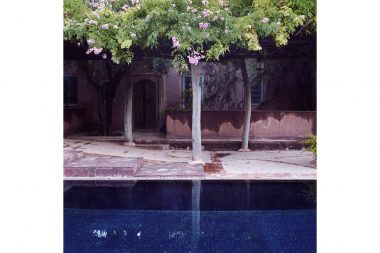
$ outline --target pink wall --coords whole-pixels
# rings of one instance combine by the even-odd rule
[[[68,76],[77,76],[78,102],[78,107],[85,109],[86,113],[85,118],[85,122],[84,124],[86,129],[97,130],[96,128],[98,120],[97,107],[97,100],[98,94],[96,88],[89,83],[86,78],[85,74],[79,66],[77,61],[65,61],[65,65],[64,74]]]
[[[178,104],[180,102],[181,90],[181,79],[180,75],[178,71],[174,69],[170,69],[169,73],[165,76],[165,93],[164,91],[165,97],[165,108],[169,106],[174,104]]]
[[[265,69],[271,78],[265,82],[264,97],[264,104],[257,106],[253,106],[252,118],[253,122],[251,132],[256,136],[270,137],[275,136],[300,136],[311,129],[310,122],[293,111],[304,110],[315,110],[316,98],[315,63],[313,59],[287,60],[265,60]],[[78,62],[65,60],[65,75],[72,75],[78,77],[78,106],[86,111],[84,127],[86,131],[97,131],[98,120],[97,89],[88,83],[84,73],[78,66]],[[173,68],[158,81],[160,92],[160,104],[158,111],[162,117],[161,126],[167,124],[168,134],[180,134],[180,130],[174,131],[173,125],[187,133],[189,127],[182,123],[172,122],[165,117],[165,110],[168,106],[177,105],[181,102],[181,75]],[[240,127],[242,123],[242,116],[232,117],[243,113],[239,111],[227,111],[216,103],[214,107],[210,109],[210,114],[202,113],[208,118],[213,119],[206,122],[202,121],[202,125],[208,126],[203,130],[203,134],[210,136],[241,136]],[[123,131],[123,118],[125,98],[125,87],[126,81],[124,77],[118,85],[113,107],[112,131]],[[236,78],[235,84],[231,88],[231,99],[242,105],[236,110],[242,110],[244,96],[240,70],[238,69],[233,73]],[[151,73],[147,73],[143,66],[137,62],[133,65],[132,82],[136,82],[143,79],[151,80],[157,83],[157,79]],[[259,117],[261,110],[266,110],[261,118],[257,120],[253,117]],[[282,116],[277,110],[287,110],[286,115]],[[226,68],[232,70],[234,65],[228,64]],[[220,119],[215,116],[220,115]]]
[[[64,74],[67,76],[76,76],[78,80],[78,107],[85,109],[86,115],[84,125],[84,129],[88,131],[97,131],[98,121],[98,96],[97,89],[88,82],[85,74],[79,66],[77,61],[73,61],[65,60],[65,65]],[[146,71],[142,65],[136,62],[133,67],[133,71],[131,75],[131,80],[133,84],[141,80],[149,80],[155,83],[159,86],[160,102],[158,111],[162,116],[162,126],[165,124],[164,109],[173,103],[177,103],[180,101],[181,87],[180,83],[181,81],[179,72],[174,69],[170,69],[169,73],[158,79],[155,75]],[[112,123],[111,127],[113,131],[123,131],[124,127],[124,117],[125,95],[126,76],[124,76],[117,87],[116,94],[113,106]],[[105,79],[106,81],[107,77],[100,77]]]
[[[85,109],[81,108],[64,108],[64,136],[65,136],[72,133],[79,132],[80,132],[84,130],[85,122]]]
[[[310,133],[316,133],[316,112],[281,111],[253,111],[251,118],[250,138],[264,138],[303,138]],[[242,134],[244,111],[203,111],[201,117],[202,138],[240,138]],[[191,112],[169,112],[167,115],[166,125],[167,137],[172,138],[191,138]]]

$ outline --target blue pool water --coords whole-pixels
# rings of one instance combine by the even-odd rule
[[[64,229],[64,253],[107,252],[169,252],[303,252],[307,253],[316,252],[316,227],[315,182],[302,182],[206,181],[199,182],[183,181],[141,181],[127,186],[113,187],[85,186],[73,187],[65,192]]]

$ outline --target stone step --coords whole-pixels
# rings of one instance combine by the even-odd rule
[[[160,150],[171,149],[180,149],[182,150],[191,149],[192,143],[191,139],[171,138],[162,135],[158,136],[137,136],[133,139],[137,147]],[[249,149],[254,150],[300,150],[306,147],[306,145],[303,138],[287,138],[273,139],[269,138],[263,139],[251,138],[249,141]],[[239,138],[213,139],[203,138],[202,143],[204,150],[211,151],[217,151],[238,150],[241,146],[241,139]],[[109,142],[122,145],[125,141],[123,136],[93,136],[81,135],[79,136],[72,136],[71,139],[76,139],[82,141],[88,141]]]
[[[249,142],[248,146],[250,150],[301,150],[307,146],[300,140],[254,140]],[[204,148],[204,150],[211,151],[235,151],[241,148],[241,140],[202,140],[202,145]],[[170,148],[177,149],[191,149],[192,144],[190,140],[170,140],[169,142]]]
[[[77,179],[81,178],[81,179],[112,178],[116,178],[133,177],[138,169],[143,166],[143,158],[132,158],[112,157],[102,156],[104,157],[95,156],[91,156],[87,155],[87,156],[79,158],[69,161],[65,161],[64,166],[64,180]]]
[[[185,162],[177,162],[175,163],[162,163],[150,164],[146,164],[142,167],[138,169],[135,176],[138,177],[204,177],[204,170],[203,165],[191,165]]]
[[[169,148],[169,144],[152,144],[144,143],[142,144],[136,143],[136,147],[145,149],[158,150],[168,150]]]

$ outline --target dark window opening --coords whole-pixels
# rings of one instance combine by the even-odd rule
[[[251,85],[251,103],[254,105],[260,105],[263,101],[263,88],[264,82],[262,78],[258,83]]]
[[[64,105],[67,106],[74,106],[78,105],[77,86],[77,77],[71,76],[65,76],[64,79]]]
[[[181,93],[182,99],[182,107],[185,109],[191,109],[192,99],[192,82],[191,73],[187,72],[185,72],[182,76],[181,90],[182,94]],[[201,99],[203,102],[204,96],[204,76],[202,73],[200,76],[201,95]]]

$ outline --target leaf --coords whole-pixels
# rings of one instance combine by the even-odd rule
[[[124,40],[121,44],[121,48],[124,49],[128,49],[132,44],[132,40]]]
[[[262,49],[262,48],[259,43],[258,36],[254,28],[249,28],[251,29],[247,29],[247,30],[244,34],[245,38],[246,36],[248,47],[248,49],[254,51],[258,51]]]

